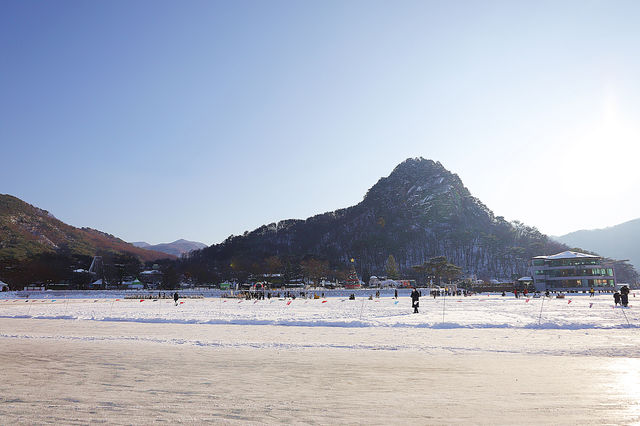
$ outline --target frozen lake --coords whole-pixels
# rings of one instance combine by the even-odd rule
[[[325,299],[265,300],[255,301],[215,298],[185,299],[176,307],[172,300],[105,298],[52,298],[32,299],[0,298],[0,359],[4,379],[0,383],[0,416],[4,423],[73,424],[104,422],[115,424],[163,422],[178,423],[235,423],[388,424],[632,424],[640,422],[640,345],[638,308],[613,308],[612,295],[569,295],[564,299],[518,299],[496,295],[467,297],[421,298],[420,314],[412,314],[409,297],[349,300],[338,295]]]
[[[40,294],[41,298],[0,298],[0,317],[13,318],[55,319],[176,323],[310,326],[345,327],[397,327],[464,328],[571,329],[612,329],[640,327],[640,309],[614,307],[612,296],[606,293],[592,298],[585,294],[567,295],[565,299],[549,298],[518,298],[496,295],[479,295],[468,297],[422,297],[420,313],[413,315],[409,297],[402,293],[397,301],[390,296],[370,299],[364,295],[350,301],[346,296],[332,296],[322,299],[281,299],[249,300],[214,297],[199,299],[181,299],[177,307],[170,299],[125,299],[123,295],[113,298],[99,297],[105,293],[97,293],[91,298],[64,295]],[[631,307],[636,299],[634,292],[630,298]]]

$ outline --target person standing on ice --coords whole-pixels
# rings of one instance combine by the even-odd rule
[[[176,307],[178,304],[179,295],[178,292],[175,292],[173,297]]]
[[[619,292],[617,290],[613,295],[614,300],[616,307],[619,303],[620,305],[621,297],[621,296]]]
[[[628,301],[629,289],[626,285],[621,287],[620,291],[621,297],[620,295],[621,300],[621,304],[623,307],[627,307],[628,305]]]
[[[414,286],[412,293],[411,292],[412,305],[413,309],[414,307],[414,312],[412,313],[420,313],[418,312],[419,304],[419,300],[420,294]]]
[[[398,299],[398,292],[396,288],[394,291],[394,299]]]

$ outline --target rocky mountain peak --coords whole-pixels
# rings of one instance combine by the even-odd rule
[[[396,167],[388,177],[382,178],[370,189],[365,198],[374,200],[387,199],[414,205],[423,204],[434,196],[451,192],[457,196],[470,196],[469,192],[464,186],[458,176],[445,169],[441,163],[421,158],[413,158],[405,161]]]
[[[231,259],[242,259],[258,264],[272,255],[288,258],[311,256],[327,259],[337,265],[355,257],[362,275],[383,273],[388,255],[393,254],[401,270],[407,273],[430,257],[444,255],[467,273],[485,276],[502,277],[525,273],[530,257],[546,251],[548,246],[546,237],[533,228],[500,220],[479,200],[471,195],[458,176],[444,168],[441,163],[422,158],[410,158],[400,164],[386,177],[381,178],[367,193],[362,202],[352,207],[317,215],[305,220],[290,220],[263,226],[242,236],[230,237],[222,243],[190,254],[190,260],[223,270]]]
[[[447,170],[441,163],[422,158],[410,158],[397,166],[388,177],[381,178],[368,192],[360,207],[371,209],[384,216],[389,215],[411,217],[411,223],[432,224],[436,226],[458,224],[469,221],[487,223],[493,221],[493,213],[477,199],[473,197],[457,175]]]

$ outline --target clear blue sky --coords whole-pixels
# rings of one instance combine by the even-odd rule
[[[552,235],[612,225],[640,216],[638,157],[640,150],[640,2],[596,1],[315,1],[102,1],[4,1],[0,5],[0,193],[12,194],[49,211],[68,224],[98,228],[129,241],[166,242],[181,238],[211,243],[283,218],[302,218],[358,203],[368,188],[406,158],[420,156],[438,161],[461,177],[466,186],[498,215],[522,221]]]

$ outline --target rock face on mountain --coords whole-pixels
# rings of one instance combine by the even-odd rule
[[[602,229],[586,230],[582,230],[570,233],[556,238],[561,242],[573,246],[580,247],[600,253],[605,253],[609,256],[621,259],[629,259],[631,264],[636,268],[640,268],[640,246],[638,242],[640,239],[640,219],[636,219],[617,225]]]
[[[432,257],[442,255],[461,267],[466,274],[474,274],[480,277],[509,277],[527,272],[527,264],[532,256],[564,250],[565,246],[549,239],[535,229],[517,222],[511,223],[494,214],[481,202],[470,194],[457,175],[448,171],[438,162],[418,158],[407,160],[397,166],[389,176],[381,179],[368,191],[362,202],[352,207],[318,215],[304,220],[286,220],[263,226],[242,236],[231,236],[222,243],[191,254],[190,258],[195,262],[207,262],[211,265],[227,265],[231,259],[259,260],[268,256],[303,256],[308,255],[346,264],[352,257],[360,275],[383,274],[385,262],[390,254],[394,256],[401,271],[406,271]]]
[[[192,251],[207,247],[207,245],[203,243],[185,240],[186,239],[180,239],[173,242],[151,245],[145,242],[132,242],[131,244],[137,247],[144,248],[146,249],[169,254],[174,256],[179,257]]]
[[[129,253],[144,261],[151,261],[163,258],[174,258],[174,256],[164,254],[136,247],[109,234],[90,228],[75,228],[57,219],[47,211],[33,206],[11,195],[0,194],[0,260],[7,259],[14,259],[21,260],[40,253],[64,250],[74,254],[93,256],[99,251],[117,253]]]

